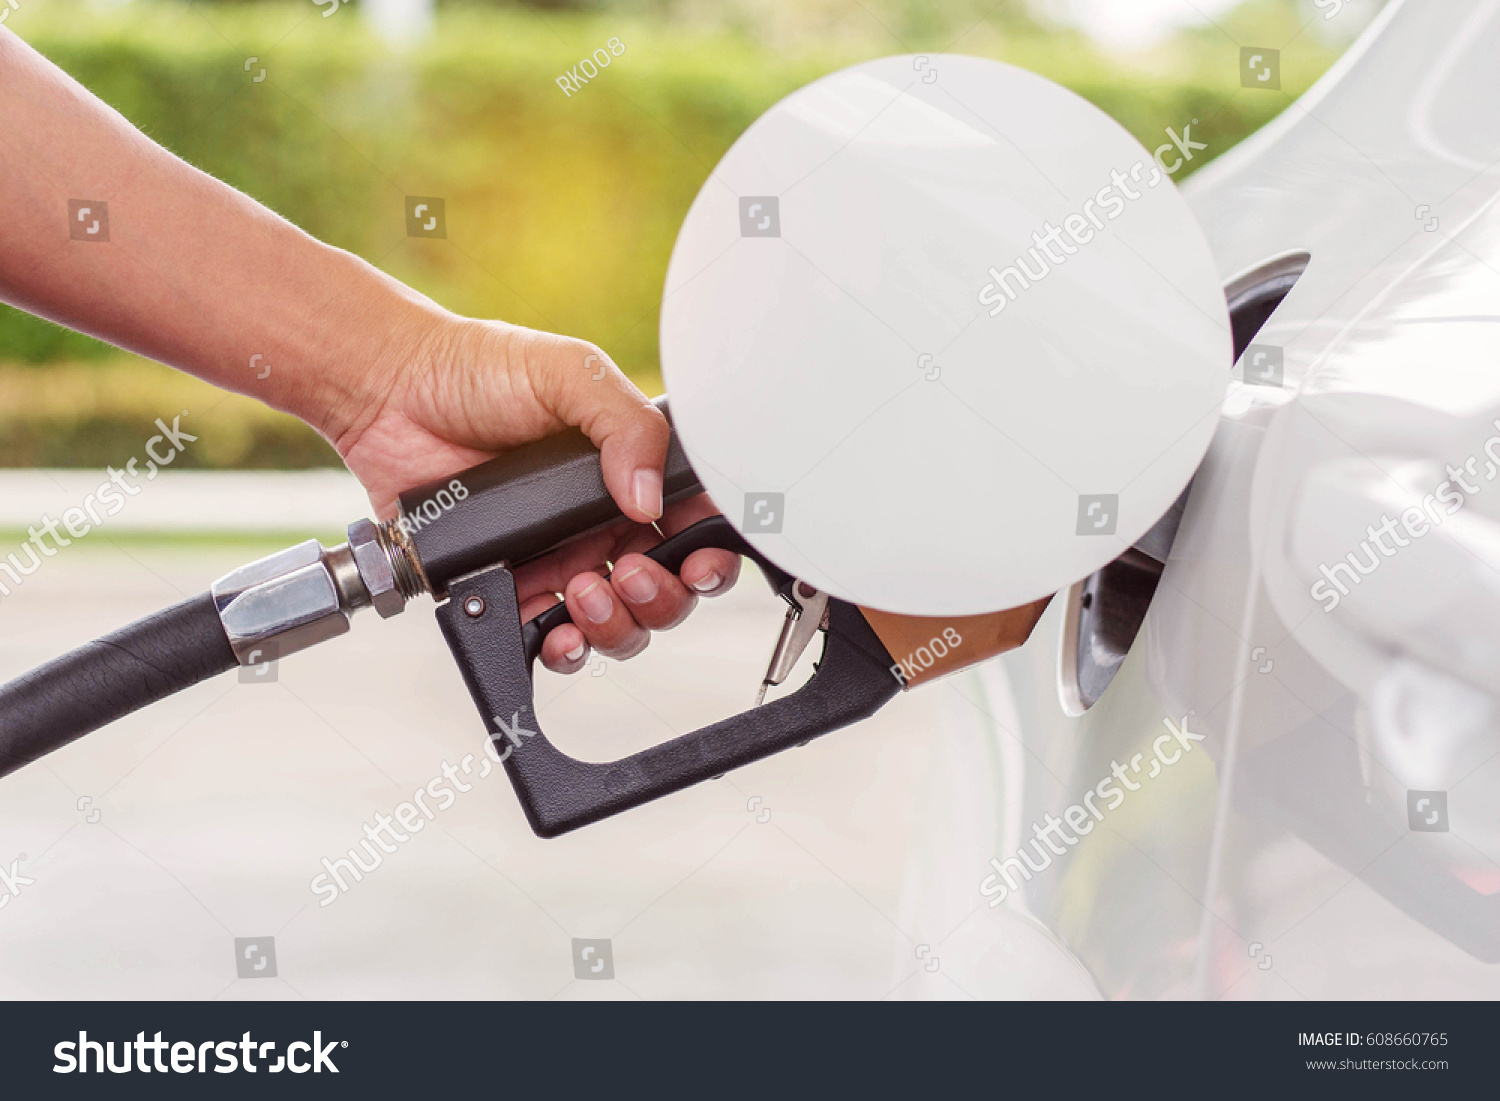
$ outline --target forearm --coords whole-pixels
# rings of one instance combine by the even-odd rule
[[[322,244],[256,202],[169,154],[4,28],[0,28],[0,204],[8,223],[0,237],[0,299],[298,414],[334,437],[348,428],[345,411],[358,410],[368,371],[391,371],[446,316],[434,303],[342,250]],[[69,200],[93,200],[108,203],[108,243],[71,238]]]

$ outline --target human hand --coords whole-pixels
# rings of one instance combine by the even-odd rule
[[[542,662],[553,671],[572,672],[584,666],[590,646],[613,658],[629,658],[647,647],[650,631],[675,627],[693,610],[698,595],[717,596],[735,584],[741,562],[733,552],[706,548],[688,557],[677,576],[644,556],[644,550],[717,511],[704,494],[662,509],[662,472],[671,431],[664,417],[600,350],[586,342],[497,322],[420,314],[392,344],[387,363],[345,373],[339,385],[320,387],[325,411],[319,424],[367,490],[379,516],[395,516],[397,494],[406,488],[462,471],[497,454],[574,425],[600,448],[604,482],[626,518],[516,570],[521,619],[530,620],[565,596],[574,624],[555,628],[543,643]]]

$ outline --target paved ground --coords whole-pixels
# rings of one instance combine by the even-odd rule
[[[948,682],[898,699],[873,720],[665,801],[552,842],[531,835],[501,770],[490,771],[361,880],[334,898],[311,889],[324,859],[346,855],[376,813],[387,813],[469,753],[481,759],[481,728],[424,600],[391,622],[361,615],[351,635],[281,663],[274,683],[242,683],[230,673],[118,723],[0,782],[0,868],[17,859],[26,883],[0,914],[0,996],[213,998],[494,997],[556,998],[1092,996],[1090,982],[1040,930],[1009,911],[983,908],[976,889],[993,846],[1000,784],[991,734],[973,700],[991,709],[1008,707],[1001,678]],[[565,750],[589,759],[623,755],[749,705],[779,620],[779,605],[754,576],[637,659],[567,679],[542,674],[538,695],[542,725]],[[206,586],[217,574],[275,547],[175,544],[118,538],[118,527],[69,547],[0,601],[0,680]],[[575,978],[574,938],[608,939],[614,980]],[[267,960],[256,978],[237,978],[235,938],[255,938],[246,967]],[[244,495],[274,501],[287,487],[245,486]],[[198,485],[203,516],[219,507]]]

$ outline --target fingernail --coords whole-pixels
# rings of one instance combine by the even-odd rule
[[[649,602],[657,595],[658,586],[651,574],[642,567],[638,567],[614,581],[615,588],[628,600],[634,603],[641,604]]]
[[[723,580],[722,575],[717,572],[713,572],[699,581],[690,583],[690,587],[697,593],[706,594],[715,590],[721,585]]]
[[[578,594],[577,600],[589,620],[595,623],[602,623],[609,618],[613,610],[613,602],[598,580]]]
[[[643,469],[635,472],[632,485],[634,503],[640,511],[654,520],[662,516],[662,475],[655,470]]]
[[[565,658],[570,662],[576,662],[582,658],[586,649],[586,644],[581,642],[572,649],[565,652]]]

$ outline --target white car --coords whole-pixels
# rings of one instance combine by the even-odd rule
[[[1184,185],[1225,278],[1239,358],[1216,437],[1182,503],[1136,550],[1055,600],[1029,644],[980,672],[1006,798],[992,865],[973,876],[983,899],[1039,918],[1109,997],[1292,998],[1493,998],[1500,994],[1500,573],[1500,115],[1500,2],[1396,0],[1331,71],[1277,120]]]

